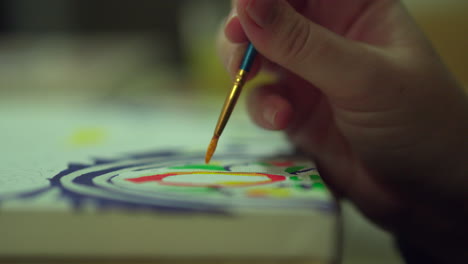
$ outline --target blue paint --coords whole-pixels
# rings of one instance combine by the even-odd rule
[[[52,189],[52,186],[48,186],[46,187],[45,187],[30,191],[22,192],[10,195],[4,196],[0,196],[0,203],[2,200],[13,199],[24,199],[33,198],[39,195]]]
[[[97,159],[91,164],[70,163],[68,168],[49,179],[50,186],[30,191],[13,194],[4,197],[0,196],[0,204],[4,201],[14,199],[25,199],[34,198],[48,191],[59,189],[61,199],[68,200],[73,208],[78,211],[82,210],[83,206],[85,202],[93,201],[100,210],[104,210],[114,208],[129,210],[151,210],[175,213],[191,213],[195,212],[216,214],[221,215],[228,215],[224,206],[192,201],[175,202],[168,205],[161,205],[165,202],[172,201],[170,197],[166,199],[162,198],[147,199],[148,203],[142,203],[131,201],[133,199],[142,200],[140,196],[121,192],[97,185],[93,181],[96,177],[115,172],[106,182],[114,185],[113,180],[118,175],[118,171],[126,169],[134,171],[141,171],[164,167],[160,165],[156,166],[151,166],[143,169],[138,167],[152,165],[152,161],[137,162],[127,165],[123,165],[112,167],[112,164],[141,159],[153,159],[158,162],[178,161],[182,158],[184,162],[199,162],[204,160],[204,153],[198,153],[190,155],[181,155],[182,152],[170,151],[163,151],[161,152],[150,152],[137,154],[133,154],[117,159]],[[78,193],[69,189],[61,182],[63,177],[73,174],[79,173],[79,171],[91,169],[96,166],[96,170],[79,175],[70,181],[71,183],[84,186],[91,189],[95,189],[107,194],[116,194],[122,199],[115,199],[98,196],[86,193]],[[221,155],[221,158],[232,159],[238,158],[242,155],[236,154]],[[110,164],[110,167],[103,169],[97,169]],[[228,191],[223,190],[222,192],[231,195]]]
[[[147,204],[129,201],[116,200],[99,196],[95,196],[88,194],[77,193],[66,188],[61,182],[61,178],[72,173],[97,166],[106,165],[103,159],[99,159],[98,162],[90,165],[76,164],[70,164],[69,168],[61,172],[49,180],[51,185],[48,189],[56,188],[61,191],[61,197],[69,201],[75,210],[81,210],[84,202],[91,199],[97,206],[101,210],[117,208],[129,210],[151,210],[175,213],[191,213],[196,212],[220,214],[226,214],[225,210],[219,206],[199,203],[184,200],[183,204],[163,205],[157,204],[158,199],[155,199],[153,204]],[[148,165],[152,163],[146,162],[142,163],[138,163],[122,166],[118,166],[86,173],[80,175],[72,180],[72,183],[81,185],[100,190],[109,193],[117,193],[123,200],[140,198],[139,196],[117,192],[94,184],[93,179],[101,175],[114,172],[118,172],[119,170]],[[108,160],[109,164],[116,162],[121,162],[129,158],[123,158],[118,160]],[[158,158],[166,157],[161,153],[156,153],[153,157]],[[112,179],[119,175],[117,174],[110,177],[107,182],[112,183]],[[200,155],[195,158],[202,161],[203,155]],[[141,157],[148,158],[152,158],[146,153]],[[130,159],[134,158],[139,155],[132,155]],[[173,157],[172,153],[167,156]]]
[[[180,152],[174,151],[152,151],[148,152],[135,154],[131,154],[127,156],[130,158],[136,159],[153,158],[161,158],[159,157],[167,158],[174,157],[178,156]],[[203,157],[202,161],[204,159]]]
[[[308,168],[306,169],[300,170],[292,172],[291,173],[291,174],[296,175],[302,173],[316,170],[316,168]]]
[[[75,210],[81,211],[84,205],[92,201],[100,210],[117,209],[122,209],[130,211],[139,210],[149,210],[176,213],[191,213],[195,212],[206,213],[228,216],[229,206],[209,203],[202,201],[182,200],[174,201],[170,195],[142,197],[140,194],[145,192],[145,190],[136,193],[124,192],[125,186],[116,185],[114,180],[123,171],[141,171],[164,167],[156,164],[175,162],[187,164],[201,162],[204,158],[204,153],[183,154],[183,152],[171,151],[163,151],[129,155],[116,159],[95,159],[92,164],[70,163],[68,168],[49,179],[50,186],[30,191],[15,194],[4,197],[0,196],[0,202],[12,199],[25,199],[34,198],[49,191],[59,190],[61,199],[67,200]],[[307,201],[307,207],[333,211],[335,205],[322,201]],[[224,160],[237,159],[255,160],[256,157],[250,157],[241,152],[221,155],[219,157]],[[68,187],[71,185],[82,185],[88,192],[77,192]],[[104,177],[109,185],[100,185],[93,183],[99,177]],[[220,188],[216,190],[227,196],[233,196],[232,192],[228,189]],[[225,165],[225,169],[230,171],[233,166],[240,166],[238,163]],[[274,204],[275,207],[284,208],[282,204]],[[72,179],[70,174],[76,175]],[[103,195],[94,195],[95,192]]]

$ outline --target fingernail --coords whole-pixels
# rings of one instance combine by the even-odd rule
[[[236,16],[237,16],[237,7],[234,5],[231,10],[229,16],[228,15],[229,19],[230,19]]]
[[[271,106],[269,106],[264,109],[263,114],[264,120],[266,121],[273,127],[275,126],[275,122],[276,116],[278,112],[277,109]]]
[[[225,26],[228,25],[233,18],[237,17],[237,8],[234,6],[231,10],[226,19]]]
[[[277,4],[277,0],[250,0],[246,7],[246,10],[248,14],[257,25],[261,27],[265,27],[273,23],[276,13],[277,7],[276,9]]]

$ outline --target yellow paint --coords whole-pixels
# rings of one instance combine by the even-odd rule
[[[252,197],[264,197],[268,196],[268,194],[266,190],[260,189],[251,189],[246,191],[247,196]]]
[[[270,190],[270,195],[274,197],[283,198],[289,197],[291,195],[290,190],[282,188],[275,188]]]
[[[98,145],[104,143],[107,138],[108,138],[108,133],[104,130],[106,129],[95,127],[89,127],[85,128],[82,128],[78,129],[70,136],[69,141],[70,145],[74,147],[86,147]]]
[[[251,189],[247,191],[246,192],[247,196],[254,197],[269,197],[282,198],[286,198],[291,196],[291,192],[289,189],[279,188],[258,188],[256,189]]]

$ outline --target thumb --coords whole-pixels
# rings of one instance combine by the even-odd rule
[[[327,95],[348,98],[357,92],[355,88],[368,87],[369,74],[375,72],[375,61],[374,50],[356,42],[344,38],[314,23],[299,13],[284,0],[239,0],[237,4],[238,16],[244,30],[249,39],[263,56],[318,87]]]

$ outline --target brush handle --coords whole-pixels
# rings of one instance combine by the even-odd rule
[[[243,71],[249,72],[252,65],[257,54],[257,52],[255,48],[252,43],[249,43],[240,67],[240,69],[245,70]]]
[[[239,97],[242,90],[244,84],[247,79],[247,76],[250,69],[256,56],[257,52],[253,45],[249,43],[239,70],[234,80],[233,86],[231,90],[226,98],[214,132],[214,137],[220,137],[231,115]]]
[[[205,158],[205,163],[208,164],[216,148],[218,140],[222,133],[231,115],[239,97],[248,74],[255,58],[257,52],[253,45],[249,43],[243,59],[239,70],[234,80],[233,86],[230,92],[226,98],[220,115],[215,129],[213,137],[209,145]]]

